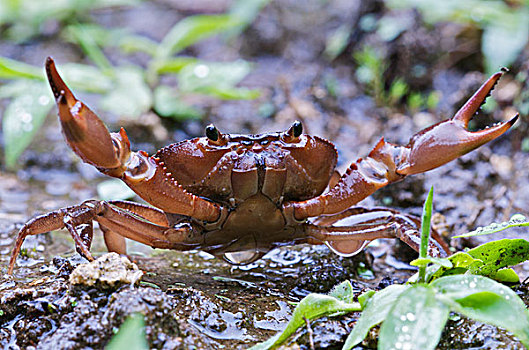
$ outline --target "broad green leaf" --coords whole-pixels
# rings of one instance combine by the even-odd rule
[[[311,320],[316,319],[322,316],[331,314],[351,312],[360,310],[360,305],[357,303],[350,303],[344,302],[332,296],[313,293],[302,299],[295,309],[290,320],[285,329],[266,341],[262,343],[257,344],[250,349],[255,350],[269,349],[282,343],[300,327],[305,324],[305,319]]]
[[[516,335],[522,342],[525,346],[529,346],[529,314],[524,303],[513,290],[487,277],[472,275],[455,275],[440,278],[432,283],[430,285],[438,290],[446,299],[452,310],[472,319],[504,328]]]
[[[105,348],[107,350],[120,350],[124,349],[131,350],[148,350],[149,346],[146,340],[144,316],[141,314],[137,313],[129,316],[122,324],[117,334],[113,337]]]
[[[124,200],[133,198],[135,196],[135,192],[130,189],[125,183],[118,179],[110,179],[102,182],[97,185],[97,189],[98,197],[102,200],[108,201],[111,200]]]
[[[400,294],[383,323],[380,330],[378,349],[406,349],[411,350],[415,349],[422,350],[435,349],[438,343],[447,320],[450,311],[448,306],[437,300],[434,289],[423,285],[415,285]]]
[[[188,64],[181,69],[178,76],[180,90],[186,92],[195,92],[212,95],[219,98],[226,99],[252,99],[258,97],[259,92],[255,90],[251,90],[243,88],[235,88],[234,86],[238,83],[250,72],[251,66],[248,62],[242,60],[238,60],[234,62],[224,62],[226,63],[214,62],[209,63],[203,62],[198,62],[195,64]]]
[[[336,298],[341,301],[348,303],[352,303],[354,300],[354,291],[350,281],[347,280],[337,285],[332,288],[328,295]]]
[[[429,257],[429,256],[425,258],[419,258],[414,260],[410,262],[410,265],[415,266],[421,266],[426,265],[431,263],[434,264],[439,265],[446,268],[452,268],[453,266],[452,262],[447,258],[443,258]]]
[[[516,272],[511,268],[506,268],[497,271],[493,278],[495,280],[502,283],[519,283],[520,279]]]
[[[115,70],[115,76],[116,80],[115,85],[109,93],[102,100],[100,104],[101,108],[114,113],[120,116],[125,117],[136,118],[150,109],[153,103],[153,98],[152,93],[144,78],[143,71],[137,67],[129,66],[131,67],[121,67]]]
[[[154,109],[157,114],[164,117],[169,117],[177,120],[198,119],[202,118],[202,112],[188,105],[183,101],[180,98],[173,88],[163,85],[159,85],[154,91]]]
[[[499,232],[512,227],[529,227],[529,223],[524,215],[520,214],[514,214],[509,221],[500,223],[493,223],[487,226],[483,227],[479,227],[475,230],[465,234],[455,236],[452,238],[460,238],[476,236],[485,235],[494,233]]]
[[[51,91],[44,83],[30,80],[24,80],[26,87],[24,92],[13,99],[6,108],[3,117],[2,123],[6,168],[13,169],[18,158],[21,154],[31,142],[34,136],[43,123],[52,106],[52,102]]]
[[[505,239],[486,243],[470,250],[467,253],[474,258],[483,261],[483,265],[477,266],[470,270],[471,273],[489,276],[493,278],[497,271],[508,266],[513,266],[525,261],[529,260],[529,242],[523,239]]]
[[[480,259],[475,259],[466,252],[458,252],[445,259],[447,259],[452,265],[451,269],[437,264],[431,265],[427,267],[426,276],[426,281],[431,281],[436,279],[444,275],[454,274],[459,273],[465,273],[472,266],[481,266],[483,263]],[[418,273],[409,278],[408,282],[416,282],[418,277]]]
[[[203,61],[192,64],[185,65],[179,72],[179,87],[182,91],[191,92],[195,92],[205,87],[232,87],[241,81],[251,70],[251,64],[243,60],[238,60],[233,62],[203,62]]]
[[[175,25],[164,38],[158,47],[156,54],[156,58],[162,60],[167,58],[193,44],[209,37],[240,25],[241,21],[233,17],[226,15],[197,15],[184,18]]]
[[[24,63],[4,57],[0,57],[0,79],[17,79],[24,78],[41,80],[45,80],[44,72],[42,68],[37,67]]]
[[[363,308],[362,313],[348,337],[343,347],[343,350],[348,350],[363,341],[370,329],[384,320],[397,299],[403,292],[410,287],[406,285],[391,285],[373,295],[368,299],[367,303]]]

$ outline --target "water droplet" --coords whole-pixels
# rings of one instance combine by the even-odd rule
[[[195,75],[199,78],[204,78],[208,76],[210,71],[210,70],[208,66],[203,64],[200,64],[196,66],[193,71]]]
[[[50,98],[49,97],[45,95],[41,95],[38,100],[38,103],[41,105],[46,105],[50,102]]]
[[[401,314],[400,320],[402,321],[406,321],[406,316],[402,315]]]
[[[516,224],[526,222],[526,220],[527,220],[525,216],[521,214],[515,214],[510,218],[509,223],[514,224]]]
[[[475,288],[476,287],[476,283],[474,282],[470,282],[469,285],[470,288]]]
[[[32,119],[33,119],[31,114],[27,112],[20,114],[20,120],[24,123],[31,123]]]
[[[483,227],[476,227],[478,228],[474,231],[477,233],[480,233],[484,230]]]
[[[508,296],[505,296],[505,299],[508,300],[510,299],[510,296],[506,295]]]
[[[395,343],[395,348],[398,349],[402,349],[402,343],[398,342]]]
[[[255,259],[259,257],[259,253],[255,250],[248,250],[244,251],[236,252],[225,253],[224,255],[224,259],[228,262],[235,265],[243,264],[247,264],[253,262]]]
[[[403,326],[402,328],[402,332],[406,332],[405,333],[409,331],[409,327],[407,326]]]
[[[416,316],[412,313],[407,313],[406,316],[407,320],[411,322],[414,322],[416,320]]]

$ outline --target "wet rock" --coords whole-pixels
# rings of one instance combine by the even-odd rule
[[[96,260],[89,263],[79,265],[71,274],[69,279],[72,286],[93,286],[112,289],[125,284],[134,285],[141,279],[143,272],[138,269],[137,265],[133,263],[127,258],[116,253],[109,253],[102,256]]]

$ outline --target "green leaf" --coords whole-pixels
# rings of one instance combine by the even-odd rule
[[[107,350],[120,350],[124,349],[131,350],[146,350],[150,348],[146,340],[145,331],[144,316],[138,313],[131,315],[124,321],[116,335],[111,340],[105,348]]]
[[[241,81],[251,70],[251,65],[247,62],[243,60],[238,60],[233,62],[203,62],[203,61],[192,64],[185,65],[179,72],[179,87],[182,91],[191,92],[199,91],[205,87],[232,87]]]
[[[419,258],[426,258],[427,256],[428,249],[430,237],[431,219],[433,207],[433,193],[434,189],[432,185],[429,192],[426,200],[424,204],[423,209],[421,221],[421,238],[419,254]],[[419,265],[418,282],[422,283],[426,282],[426,265]]]
[[[182,92],[195,92],[212,95],[219,98],[226,99],[252,99],[258,97],[259,93],[257,90],[251,90],[243,88],[235,88],[234,86],[238,83],[250,72],[251,66],[248,62],[242,60],[238,60],[233,62],[224,62],[226,63],[214,62],[209,63],[203,62],[198,62],[195,64],[189,64],[183,67],[179,73],[179,87]]]
[[[447,259],[452,265],[451,269],[437,264],[428,266],[426,273],[426,281],[431,281],[436,279],[444,275],[454,274],[459,273],[466,273],[471,266],[481,266],[483,263],[480,259],[475,259],[466,252],[458,252],[445,259]],[[418,277],[418,273],[409,278],[409,282],[416,282]]]
[[[514,214],[509,221],[500,223],[493,223],[487,226],[483,227],[479,227],[474,231],[464,234],[452,237],[455,238],[460,238],[476,236],[485,235],[494,233],[499,232],[512,227],[529,227],[529,223],[524,215],[520,214]]]
[[[7,58],[3,57],[0,57],[0,79],[18,79],[22,78],[35,79],[44,81],[44,73],[42,69],[31,65]]]
[[[199,41],[240,25],[241,21],[233,17],[226,15],[197,15],[184,18],[173,27],[160,43],[156,52],[156,58],[161,60],[169,58],[172,55]]]
[[[267,5],[271,0],[235,0],[230,7],[229,14],[232,18],[235,18],[239,20],[241,24],[236,28],[229,32],[232,36],[237,34],[241,32],[247,26],[254,21],[257,16],[263,7]]]
[[[497,271],[497,272],[494,276],[494,280],[495,280],[502,283],[519,283],[520,279],[516,272],[511,268],[507,268]]]
[[[354,290],[350,282],[351,281],[346,280],[338,285],[334,286],[328,294],[328,295],[333,297],[341,301],[348,303],[352,303],[354,300]]]
[[[324,51],[324,55],[331,61],[341,54],[346,47],[353,28],[349,22],[337,28],[327,39],[326,42],[326,46]]]
[[[525,261],[529,260],[529,242],[523,239],[505,239],[486,243],[470,250],[467,253],[474,258],[483,261],[483,265],[471,269],[471,273],[489,276],[493,278],[497,271],[505,267],[513,266]]]
[[[471,275],[455,275],[441,278],[429,284],[445,296],[447,302],[451,303],[451,309],[465,316],[476,320],[482,322],[504,328],[516,335],[525,346],[529,346],[529,314],[523,301],[519,298],[517,294],[509,288],[487,277]]]
[[[25,80],[20,84],[25,84],[25,90],[11,101],[5,110],[2,123],[4,142],[5,159],[7,168],[12,169],[15,167],[18,158],[31,142],[43,123],[52,106],[52,102],[51,91],[44,83],[30,80]]]
[[[511,65],[513,63],[529,41],[529,8],[523,7],[516,12],[511,14],[505,14],[505,17],[500,21],[490,23],[484,28],[482,40],[482,51],[485,57],[486,70],[490,75],[502,67]]]
[[[380,330],[378,349],[407,349],[411,350],[416,349],[422,350],[435,349],[438,343],[449,315],[449,307],[438,300],[436,297],[434,289],[423,285],[416,285],[409,288],[398,297],[381,327]]]
[[[180,73],[181,69],[188,65],[197,63],[199,59],[192,57],[175,57],[167,60],[157,61],[151,69],[153,69],[159,74],[176,73]]]
[[[401,294],[410,287],[406,285],[391,285],[373,295],[367,300],[367,304],[363,306],[362,314],[356,323],[352,331],[349,335],[343,347],[343,350],[349,350],[361,342],[366,336],[371,328],[383,321],[385,319],[393,305]]]
[[[97,38],[95,34],[103,36],[103,32],[96,32],[88,30],[85,26],[81,25],[73,25],[68,27],[68,30],[70,34],[74,39],[81,47],[85,53],[100,69],[104,71],[111,70],[112,66],[100,48],[97,42]],[[104,40],[101,37],[100,40]]]
[[[425,258],[419,258],[414,260],[410,262],[410,265],[415,266],[426,266],[426,265],[431,263],[447,268],[452,268],[453,266],[452,262],[447,258],[443,258],[429,257],[429,256]]]
[[[113,88],[113,82],[111,78],[96,67],[83,64],[68,63],[66,64],[62,64],[57,68],[72,89],[96,93],[105,93]]]
[[[152,107],[153,101],[152,93],[144,78],[143,71],[137,67],[131,66],[129,67],[121,67],[115,71],[115,75],[116,79],[114,88],[102,100],[100,104],[101,108],[114,113],[119,116],[136,118],[147,111]]]
[[[312,320],[320,317],[326,315],[356,311],[360,311],[360,305],[357,303],[348,303],[329,295],[326,295],[311,293],[300,301],[300,302],[293,312],[292,317],[285,329],[266,341],[262,343],[257,344],[250,349],[255,350],[269,349],[282,343],[300,327],[305,324],[305,319]],[[337,289],[341,291],[335,293],[342,297],[346,294],[341,294],[349,287],[340,287]]]
[[[198,119],[202,119],[202,112],[188,105],[183,101],[180,98],[173,88],[163,85],[159,85],[154,91],[154,109],[157,114],[164,117],[169,117],[177,120]]]
[[[125,183],[118,179],[110,179],[102,182],[97,185],[97,189],[98,197],[102,200],[108,201],[111,200],[124,200],[133,198],[135,196],[135,192],[130,189]]]

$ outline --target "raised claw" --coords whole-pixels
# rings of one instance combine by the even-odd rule
[[[58,107],[60,120],[65,138],[70,146],[74,151],[83,161],[91,164],[101,169],[112,169],[119,168],[122,163],[122,159],[123,149],[127,147],[128,140],[121,135],[114,134],[112,137],[102,121],[83,103],[77,100],[58,73],[52,58],[48,57],[45,65],[48,79]]]
[[[436,168],[469,152],[505,133],[516,121],[519,115],[517,114],[509,121],[479,131],[473,132],[467,130],[468,124],[488,96],[503,73],[499,72],[491,76],[452,118],[434,125],[414,135],[407,147],[409,150],[408,161],[403,163],[396,169],[396,173],[403,175],[409,175],[424,172]]]

